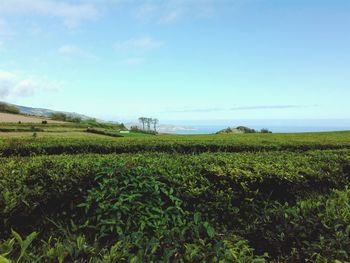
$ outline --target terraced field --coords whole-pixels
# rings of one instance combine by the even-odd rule
[[[7,125],[8,131],[0,133],[0,258],[0,262],[119,262],[350,262],[350,132],[291,134],[178,135],[159,135],[131,134],[121,137],[87,133],[84,126],[56,126],[52,124],[47,126],[36,125],[37,131],[19,131]],[[116,133],[113,129],[104,128],[105,134]]]
[[[20,122],[25,123],[43,123],[41,122],[45,120],[48,121],[50,123],[62,123],[62,122],[51,120],[47,118],[40,117],[28,116],[17,114],[6,113],[0,112],[0,123],[16,123]]]

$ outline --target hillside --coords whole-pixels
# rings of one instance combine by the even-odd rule
[[[82,114],[80,114],[73,112],[60,111],[43,108],[38,108],[23,106],[9,103],[5,102],[0,102],[1,103],[5,103],[11,106],[17,107],[20,111],[20,113],[27,115],[37,116],[44,117],[48,117],[52,115],[54,113],[59,113],[57,112],[63,113],[70,116],[75,117],[80,117],[82,120],[91,119],[93,118]]]
[[[0,112],[0,123],[19,123],[17,122],[26,123],[41,123],[46,120],[49,123],[63,123],[63,122],[51,120],[47,118],[44,117],[28,116],[23,115],[19,114],[4,113]]]

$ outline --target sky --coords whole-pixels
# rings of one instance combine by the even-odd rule
[[[121,121],[132,121],[141,116],[156,117],[162,121],[195,121],[245,119],[294,119],[350,119],[350,0],[341,0],[148,0],[0,0],[0,100],[21,105],[76,112],[106,120]]]

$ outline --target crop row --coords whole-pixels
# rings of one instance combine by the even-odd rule
[[[127,253],[142,258],[140,250],[145,255],[152,255],[152,260],[163,258],[169,252],[169,258],[174,260],[181,255],[189,258],[188,262],[202,260],[201,255],[211,262],[215,262],[214,258],[226,249],[229,243],[238,236],[249,241],[255,250],[261,255],[267,251],[272,258],[290,258],[309,259],[314,251],[310,245],[304,252],[302,242],[314,242],[316,237],[319,247],[317,253],[325,258],[348,260],[350,256],[342,251],[350,248],[346,235],[333,246],[342,246],[333,253],[322,254],[322,246],[318,237],[304,235],[298,232],[288,234],[289,228],[301,229],[305,219],[305,211],[311,216],[314,211],[328,209],[320,203],[333,188],[344,189],[349,184],[350,170],[350,150],[334,150],[330,151],[313,151],[301,153],[286,152],[234,153],[207,153],[196,155],[189,155],[158,153],[108,155],[81,155],[22,157],[1,158],[0,177],[0,236],[9,237],[11,228],[15,229],[22,234],[28,234],[33,231],[39,231],[44,239],[51,235],[59,236],[53,226],[52,222],[74,229],[91,243],[97,240],[105,248],[121,242],[127,247],[131,244],[138,244],[139,250],[134,247]],[[325,230],[324,235],[332,236],[348,222],[345,204],[344,217],[340,217],[338,229]],[[320,220],[329,224],[335,217],[321,219],[315,215],[308,224],[308,231],[314,231],[316,236],[318,228],[312,229],[312,225]],[[336,195],[337,202],[347,202],[349,194],[345,191],[342,198]],[[284,216],[295,219],[288,223],[282,220]],[[301,199],[309,200],[306,207]],[[248,246],[248,255],[252,251]],[[148,244],[155,244],[149,249]]]
[[[303,135],[263,134],[214,135],[196,136],[153,136],[141,138],[117,138],[113,139],[102,135],[98,138],[93,139],[84,137],[71,139],[69,138],[54,138],[10,139],[4,139],[0,140],[0,156],[23,156],[42,155],[96,153],[100,154],[115,153],[161,152],[178,153],[228,152],[263,151],[279,151],[283,150],[292,151],[322,150],[329,149],[350,149],[350,133],[347,132],[341,133],[331,133]]]

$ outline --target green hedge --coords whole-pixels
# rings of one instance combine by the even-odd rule
[[[186,154],[191,153],[218,152],[236,152],[277,151],[292,151],[299,152],[311,150],[342,149],[350,149],[350,132],[338,132],[340,133],[301,134],[249,134],[227,135],[181,136],[152,136],[140,138],[110,138],[101,136],[95,139],[89,138],[63,138],[57,137],[29,139],[0,139],[0,156],[10,156],[17,155],[21,156],[40,155],[95,153],[103,154],[112,153],[164,152],[173,153],[182,153]]]
[[[349,255],[341,251],[350,251],[347,235],[339,236],[338,231],[348,231],[349,194],[347,190],[329,194],[332,188],[344,189],[348,185],[350,173],[350,150],[332,151],[315,151],[302,153],[280,152],[240,153],[210,153],[190,155],[158,153],[107,155],[80,155],[1,158],[0,175],[0,235],[10,241],[11,228],[25,236],[36,230],[40,239],[46,242],[46,246],[41,242],[33,243],[33,255],[27,255],[29,263],[36,255],[44,255],[49,250],[58,252],[63,250],[67,262],[92,258],[99,259],[110,256],[113,247],[115,257],[120,261],[151,262],[162,262],[166,258],[172,262],[216,262],[220,260],[250,262],[265,259],[264,252],[269,253],[269,259],[295,260],[300,261],[311,260],[316,257],[332,260],[349,261]],[[342,210],[338,210],[338,201],[344,204]],[[326,228],[333,221],[340,225]],[[58,254],[52,254],[51,262],[58,258]],[[15,259],[17,249],[10,253]],[[308,231],[313,234],[303,234],[302,230]],[[342,211],[338,216],[335,211]]]

